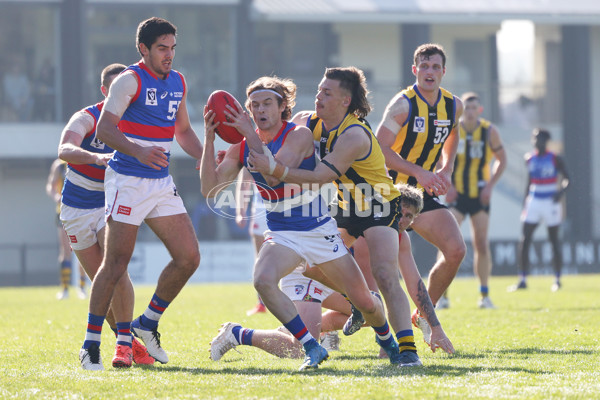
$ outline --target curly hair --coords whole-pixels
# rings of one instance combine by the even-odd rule
[[[292,111],[295,103],[297,88],[295,83],[291,79],[285,78],[280,78],[276,76],[263,76],[250,83],[246,89],[247,98],[245,104],[245,105],[248,110],[251,103],[250,96],[253,92],[260,90],[271,90],[280,95],[276,97],[280,107],[285,101],[285,108],[281,115],[282,120],[289,120],[292,116]]]

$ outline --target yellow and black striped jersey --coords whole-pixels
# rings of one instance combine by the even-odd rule
[[[399,131],[391,148],[405,160],[417,165],[428,171],[433,171],[441,154],[441,150],[456,122],[456,101],[454,95],[441,87],[436,103],[430,106],[419,92],[416,84],[400,93],[408,100],[410,107],[409,116]],[[396,171],[390,171],[395,183],[404,182],[420,188],[415,177]]]
[[[366,157],[354,161],[348,170],[340,177],[334,181],[337,191],[339,204],[342,209],[363,211],[371,209],[370,204],[374,201],[378,203],[384,203],[398,197],[400,193],[387,173],[384,156],[378,141],[373,133],[371,128],[367,121],[352,114],[348,114],[340,124],[333,130],[327,131],[323,123],[316,115],[312,114],[308,121],[307,126],[311,129],[317,150],[322,159],[332,151],[338,138],[348,129],[355,126],[361,127],[369,136],[371,143],[370,153]]]
[[[467,131],[461,122],[459,125],[459,141],[452,179],[454,186],[458,193],[473,198],[478,198],[481,190],[490,179],[490,163],[492,156],[492,152],[489,142],[489,135],[491,122],[480,118],[476,128],[471,132]]]

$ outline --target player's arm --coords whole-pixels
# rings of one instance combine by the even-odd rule
[[[307,183],[325,184],[330,183],[344,174],[356,159],[359,159],[367,155],[370,150],[371,143],[369,138],[361,127],[352,127],[340,135],[332,152],[322,159],[312,171],[296,168],[292,165],[287,163],[287,159],[279,158],[276,159],[282,163],[274,168],[273,176],[285,182],[298,184]],[[269,164],[267,157],[261,156],[252,151],[250,161],[253,166],[264,174],[268,174],[272,168]],[[308,131],[308,135],[307,139],[312,152],[313,146],[312,133],[306,128],[302,128]]]
[[[137,91],[138,85],[138,79],[133,72],[125,72],[115,78],[112,84],[97,125],[97,138],[102,141],[114,149],[134,157],[143,164],[147,165],[155,169],[168,166],[168,162],[167,157],[164,153],[165,149],[159,146],[153,146],[143,147],[130,140],[119,130],[117,126],[122,116],[126,110]]]
[[[454,96],[456,103],[456,111],[455,120],[456,122],[451,131],[448,137],[444,143],[441,152],[441,156],[439,162],[439,168],[436,164],[437,170],[436,175],[440,177],[442,181],[442,187],[435,193],[438,195],[442,195],[446,193],[448,189],[452,184],[452,177],[459,140],[458,123],[463,111],[463,102],[458,98]]]
[[[529,161],[532,155],[530,153],[526,153],[524,159],[525,157],[525,167],[527,171],[527,178],[525,188],[525,194],[523,200],[523,206],[529,194],[529,191],[531,183],[531,175],[529,172],[528,164],[529,166]]]
[[[293,131],[289,133],[282,148],[273,156],[268,149],[264,148],[263,155],[251,149],[248,160],[248,164],[252,166],[252,170],[261,173],[269,186],[274,186],[283,181],[290,183],[297,183],[288,180],[287,177],[289,173],[300,165],[304,158],[309,157],[314,151],[314,147],[312,137],[312,132],[307,128],[303,126],[296,126]]]
[[[407,123],[410,112],[410,106],[408,100],[400,95],[396,95],[389,103],[385,109],[382,121],[377,130],[376,135],[385,158],[386,165],[389,170],[394,170],[415,177],[428,193],[431,195],[436,187],[441,184],[441,180],[433,173],[424,169],[418,165],[404,159],[397,153],[392,148],[397,136],[400,132],[402,126]]]
[[[183,97],[178,107],[175,123],[175,138],[184,151],[189,155],[197,160],[197,164],[196,168],[199,169],[203,150],[202,145],[191,125],[187,108],[187,90],[185,90]],[[186,89],[188,87],[186,83],[185,85]]]
[[[208,110],[207,106],[204,107],[205,133],[205,137],[202,157],[201,155],[200,173],[201,193],[206,198],[215,197],[219,190],[213,190],[221,184],[229,181],[233,181],[238,173],[242,166],[238,159],[240,150],[241,143],[231,145],[227,151],[223,159],[217,167],[214,144],[215,138],[215,128],[220,124],[215,119],[214,111]]]
[[[412,252],[410,238],[406,231],[401,232],[401,239],[399,245],[399,255],[398,259],[401,274],[411,298],[419,310],[420,314],[426,319],[432,330],[431,343],[432,350],[435,351],[436,346],[441,348],[448,353],[454,353],[454,348],[444,332],[436,313],[430,297],[419,273]]]
[[[507,157],[498,129],[492,124],[489,131],[489,145],[495,159],[491,169],[491,174],[490,179],[482,191],[480,197],[483,204],[489,204],[491,197],[491,193],[493,188],[499,180],[505,169],[507,164]]]
[[[555,196],[554,199],[555,202],[560,200],[570,183],[568,172],[563,158],[557,155],[556,158],[557,169],[561,175],[560,186],[559,190]]]
[[[303,126],[307,126],[308,121],[310,117],[310,115],[314,113],[313,111],[301,111],[297,113],[292,117],[291,122],[297,125]]]
[[[60,159],[72,164],[94,164],[102,166],[107,166],[107,162],[111,159],[112,154],[92,152],[81,148],[81,143],[88,133],[92,132],[94,128],[94,118],[88,113],[84,111],[79,111],[73,115],[63,130],[58,149],[58,155]]]

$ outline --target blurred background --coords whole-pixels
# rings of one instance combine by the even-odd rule
[[[552,149],[563,154],[572,179],[565,203],[566,220],[563,226],[565,273],[597,272],[600,256],[600,158],[592,157],[600,148],[600,103],[600,3],[596,0],[529,0],[494,2],[475,0],[466,2],[403,0],[59,0],[0,0],[0,225],[0,285],[49,285],[58,283],[57,244],[54,204],[45,193],[46,180],[64,125],[75,111],[101,100],[99,72],[108,64],[118,62],[129,65],[140,60],[134,42],[138,22],[154,15],[168,19],[178,27],[177,52],[173,67],[185,74],[189,86],[188,107],[196,133],[203,138],[202,110],[208,96],[215,89],[226,89],[243,102],[245,86],[259,76],[272,74],[293,79],[299,87],[296,111],[313,108],[315,91],[326,67],[355,65],[365,71],[374,108],[367,120],[377,127],[387,103],[397,91],[415,82],[411,69],[414,48],[423,43],[434,42],[444,45],[448,59],[442,86],[459,96],[466,91],[478,91],[484,105],[483,117],[498,125],[508,154],[508,168],[493,194],[490,231],[495,274],[516,274],[516,244],[521,230],[519,219],[527,174],[522,156],[531,149],[530,137],[533,127],[547,127],[553,135]],[[170,170],[194,223],[204,256],[195,281],[250,280],[253,256],[247,230],[237,227],[234,221],[211,213],[200,193],[195,163],[175,144]],[[152,283],[168,257],[151,231],[142,225],[130,271],[135,281]],[[433,250],[415,236],[415,256],[424,275],[436,258]],[[540,241],[533,247],[533,273],[549,270],[549,248]],[[473,274],[469,253],[459,274]],[[547,236],[544,227],[535,236],[541,240]],[[466,223],[462,228],[467,241],[471,237]]]

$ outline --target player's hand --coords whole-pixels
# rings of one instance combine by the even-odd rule
[[[244,137],[248,137],[249,135],[254,133],[254,128],[252,124],[252,120],[248,114],[242,110],[231,106],[227,104],[223,113],[228,117],[228,121],[231,120],[231,122],[224,122],[224,124],[236,128]]]
[[[103,166],[106,167],[108,166],[108,162],[112,157],[113,154],[111,153],[107,154],[101,153],[97,153],[97,158],[95,164],[99,166]]]
[[[441,190],[442,192],[443,185],[442,181],[438,175],[429,171],[422,169],[415,177],[419,183],[429,195],[434,196],[438,195]]]
[[[268,175],[270,171],[270,164],[268,156],[264,154],[260,154],[254,151],[255,150],[250,150],[249,156],[248,158],[249,170],[259,172],[264,175]]]
[[[432,352],[436,353],[435,352],[437,348],[440,348],[446,352],[446,353],[451,354],[456,353],[452,343],[446,335],[440,325],[436,327],[432,327],[432,332],[430,345]]]
[[[216,115],[213,110],[209,110],[207,104],[204,107],[204,122],[205,142],[214,142],[215,138],[215,131],[220,123],[214,121]]]
[[[216,165],[218,165],[224,160],[226,153],[226,151],[224,150],[219,150],[215,158]]]
[[[480,195],[480,201],[482,205],[486,206],[490,204],[491,197],[492,191],[492,187],[489,185],[487,185],[481,190]]]
[[[437,189],[436,195],[445,195],[450,187],[452,186],[451,176],[452,174],[451,173],[446,171],[447,170],[440,170],[436,172],[436,176],[437,176],[440,182],[440,184],[438,188]]]
[[[168,166],[169,164],[167,155],[165,153],[166,149],[159,146],[150,146],[148,147],[142,147],[138,153],[136,157],[138,161],[143,164],[149,166],[154,169],[159,170]]]

